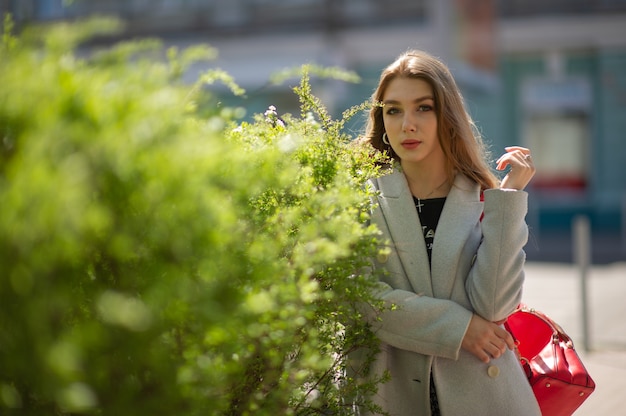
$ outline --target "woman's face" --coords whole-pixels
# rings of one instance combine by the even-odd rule
[[[411,163],[419,163],[429,160],[433,161],[438,160],[442,161],[444,156],[437,134],[437,121],[433,91],[430,85],[422,79],[399,77],[390,82],[382,97],[383,107],[383,120],[388,139],[391,146],[400,159],[402,164]]]

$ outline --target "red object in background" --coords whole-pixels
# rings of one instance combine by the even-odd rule
[[[559,190],[557,189],[570,190],[584,190],[587,186],[587,182],[585,178],[574,176],[565,176],[553,177],[537,175],[532,181],[532,187],[539,189],[551,189]]]

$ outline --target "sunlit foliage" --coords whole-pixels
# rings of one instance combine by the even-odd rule
[[[224,71],[208,70],[195,85],[184,85],[181,76],[192,62],[214,58],[216,51],[208,47],[163,51],[157,40],[126,42],[90,55],[75,51],[91,35],[117,30],[116,21],[100,20],[27,29],[16,37],[8,20],[0,49],[0,388],[0,413],[27,415],[57,414],[136,415],[204,415],[351,414],[352,400],[373,387],[356,384],[345,371],[347,354],[376,344],[358,313],[360,303],[370,301],[371,279],[363,272],[379,248],[378,233],[368,222],[371,197],[363,184],[379,170],[376,158],[342,133],[343,122],[366,105],[346,111],[344,120],[333,121],[312,93],[306,66],[297,91],[303,110],[301,115],[279,114],[280,109],[270,108],[251,122],[239,122],[240,109],[206,108],[207,84],[225,82],[236,95],[244,93]]]

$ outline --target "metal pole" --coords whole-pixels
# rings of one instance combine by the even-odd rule
[[[591,236],[589,218],[583,215],[575,217],[574,224],[574,253],[579,272],[580,280],[581,302],[581,315],[583,346],[585,353],[590,351],[589,319],[588,296],[588,277],[591,258]]]
[[[620,217],[621,225],[621,238],[622,252],[626,254],[626,194],[625,192],[622,196],[621,207],[621,219]]]

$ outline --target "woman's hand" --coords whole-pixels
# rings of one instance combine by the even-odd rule
[[[462,342],[461,347],[474,355],[480,360],[485,363],[489,363],[492,358],[498,358],[505,352],[507,348],[513,350],[515,346],[514,340],[510,333],[495,323],[490,322],[475,314],[474,313]]]
[[[499,158],[496,162],[497,163],[496,170],[503,170],[508,166],[512,167],[503,180],[500,187],[503,189],[508,189],[523,190],[528,184],[534,175],[536,170],[533,164],[529,149],[517,146],[505,147],[506,153]]]

